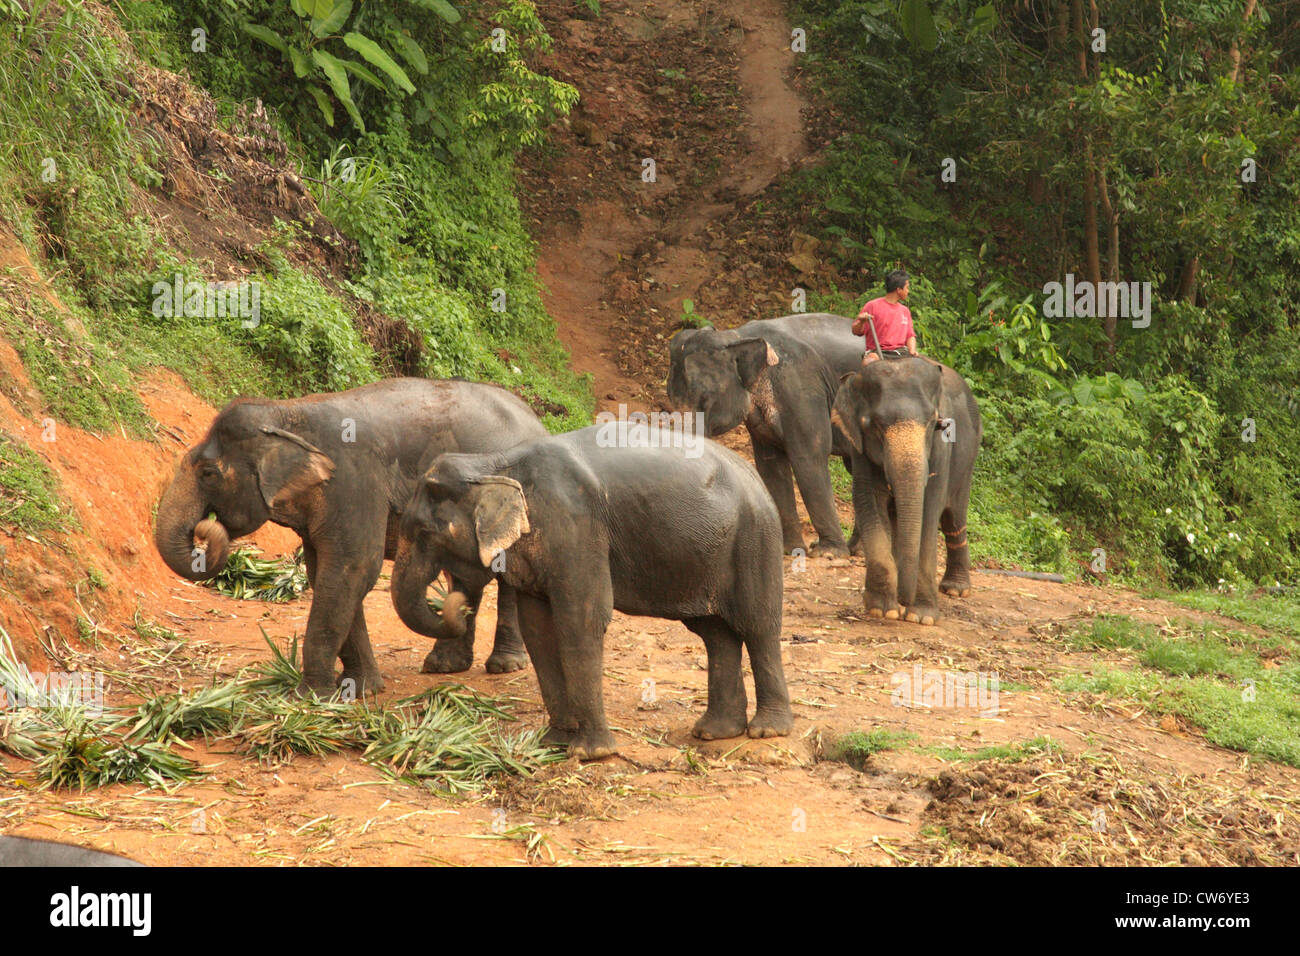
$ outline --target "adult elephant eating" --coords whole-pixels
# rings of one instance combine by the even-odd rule
[[[157,550],[172,571],[190,580],[210,579],[225,567],[232,539],[250,534],[269,520],[300,534],[313,597],[303,647],[304,688],[328,695],[335,691],[333,662],[338,657],[357,694],[383,688],[369,640],[362,602],[378,578],[385,557],[392,557],[398,520],[420,477],[438,454],[454,451],[494,451],[547,433],[527,405],[505,389],[463,380],[391,379],[348,391],[285,400],[235,399],[220,412],[202,441],[186,453],[158,506],[154,534]],[[482,591],[466,585],[470,608],[466,631],[442,630],[425,662],[424,671],[447,672],[467,669],[473,661],[473,618]],[[487,662],[489,672],[511,671],[526,666],[526,656],[514,619],[512,594],[501,588],[494,650]]]
[[[784,549],[788,554],[804,545],[795,503],[792,473],[819,538],[812,547],[829,556],[848,554],[841,529],[828,468],[829,455],[839,455],[850,465],[851,447],[830,425],[830,413],[841,376],[862,366],[863,339],[851,333],[852,319],[823,312],[752,321],[735,329],[720,331],[710,328],[680,330],[670,342],[670,365],[666,391],[672,404],[703,414],[708,436],[717,436],[744,422],[751,438],[755,465],[780,514]]]
[[[391,592],[396,611],[408,626],[424,634],[446,625],[429,610],[425,588],[442,569],[478,588],[494,573],[516,591],[520,626],[550,719],[549,742],[564,745],[580,759],[595,759],[617,751],[605,717],[602,686],[604,634],[614,611],[679,620],[704,640],[708,658],[708,705],[692,732],[705,740],[741,735],[763,737],[787,734],[793,722],[780,656],[782,577],[778,514],[758,478],[742,458],[700,437],[685,448],[678,433],[623,423],[595,426],[485,455],[444,455],[436,461],[403,516]],[[748,650],[757,699],[756,714],[749,721],[741,667],[742,645]]]
[[[865,604],[868,614],[932,625],[940,618],[936,585],[936,532],[941,525],[947,545],[947,566],[940,588],[951,596],[967,596],[970,583],[966,522],[973,467],[983,435],[978,405],[967,383],[950,368],[923,358],[909,357],[875,362],[846,377],[835,398],[832,420],[853,447],[853,493],[855,516],[866,558]]]

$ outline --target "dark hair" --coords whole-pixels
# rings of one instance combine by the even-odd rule
[[[885,289],[887,293],[902,289],[908,282],[910,277],[906,271],[900,269],[889,272],[886,276],[885,281]]]

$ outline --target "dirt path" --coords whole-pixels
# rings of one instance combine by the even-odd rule
[[[624,402],[641,409],[654,402],[654,384],[638,373],[654,361],[643,352],[664,347],[661,337],[704,282],[724,269],[724,250],[708,228],[766,187],[807,153],[800,113],[807,105],[788,80],[795,56],[790,49],[790,30],[777,0],[699,4],[663,1],[641,5],[606,4],[600,21],[570,20],[560,23],[556,71],[583,92],[582,106],[558,141],[565,154],[552,166],[533,170],[537,192],[545,179],[553,184],[547,199],[533,202],[540,235],[538,274],[547,291],[545,297],[576,370],[591,373],[601,409]],[[730,75],[728,83],[672,48],[689,41],[712,46]],[[624,68],[616,81],[604,70],[590,71],[585,54],[612,45]],[[637,254],[650,260],[642,278],[629,275],[629,264]],[[711,141],[709,125],[720,119],[730,135]],[[684,114],[675,108],[682,86],[690,83]],[[647,182],[642,173],[646,159],[655,161],[654,182]]]

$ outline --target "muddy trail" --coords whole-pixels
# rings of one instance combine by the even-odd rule
[[[0,832],[66,840],[159,864],[353,865],[480,864],[552,865],[1277,864],[1300,862],[1300,771],[1209,745],[1196,729],[1109,698],[1058,690],[1056,679],[1104,666],[1133,666],[1131,656],[1071,650],[1068,631],[1102,612],[1158,623],[1203,616],[1117,588],[1020,580],[976,570],[970,598],[940,598],[944,618],[933,628],[869,618],[861,610],[862,559],[787,561],[782,652],[797,722],[789,738],[701,742],[688,733],[704,707],[707,672],[703,644],[679,623],[615,614],[606,638],[605,704],[623,753],[596,763],[560,763],[529,779],[507,779],[483,794],[453,800],[386,779],[352,753],[263,765],[217,741],[192,745],[211,776],[170,793],[122,784],[84,793],[33,789],[31,764],[0,757]],[[782,180],[825,145],[816,106],[805,99],[780,6],[774,1],[601,3],[601,16],[580,16],[581,4],[546,0],[538,4],[556,43],[548,68],[582,92],[582,106],[520,177],[539,248],[538,270],[575,368],[592,374],[599,407],[664,408],[667,340],[680,325],[684,298],[720,326],[788,312],[790,288],[822,273],[815,242],[771,211]],[[268,657],[261,630],[283,646],[306,626],[307,598],[280,605],[230,599],[170,576],[148,549],[147,532],[119,530],[93,525],[109,549],[137,548],[141,570],[121,586],[129,598],[88,608],[93,638],[76,652],[151,673],[164,687],[196,687]],[[148,461],[128,484],[85,479],[74,486],[92,513],[125,496],[145,517],[178,454],[203,430],[213,412],[165,373],[148,382],[144,398],[160,426],[157,446],[85,436],[112,462]],[[387,567],[365,608],[389,701],[449,680],[418,672],[429,645],[402,625],[391,608]],[[522,727],[538,727],[546,717],[532,670],[493,676],[483,669],[495,623],[495,591],[490,589],[480,618],[474,668],[451,679],[511,700]],[[900,680],[931,672],[998,675],[999,693],[976,709],[948,699],[899,699]],[[844,758],[836,743],[852,732],[888,732],[895,748]],[[140,644],[136,614],[175,632],[162,652]],[[292,550],[293,536],[268,527],[254,541],[272,555]],[[36,427],[4,403],[5,428]],[[642,180],[643,159],[654,159],[655,182]],[[725,443],[748,454],[743,429]],[[51,640],[54,656],[74,650]]]

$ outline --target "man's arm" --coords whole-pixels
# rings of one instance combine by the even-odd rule
[[[907,339],[906,346],[909,352],[913,356],[917,356],[918,354],[916,337],[913,335]]]

